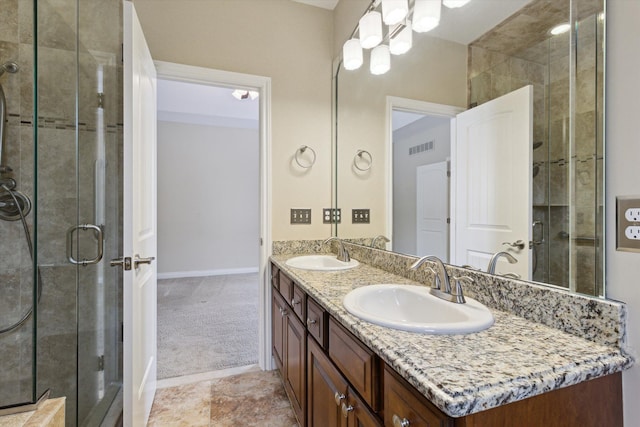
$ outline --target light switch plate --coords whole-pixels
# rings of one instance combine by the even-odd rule
[[[370,222],[370,209],[352,209],[352,223],[369,224]]]
[[[640,218],[637,213],[640,213],[640,196],[618,196],[616,199],[616,247],[617,251],[640,252]]]
[[[311,209],[291,209],[290,214],[290,224],[311,224]]]

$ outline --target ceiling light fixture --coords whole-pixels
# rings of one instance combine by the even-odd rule
[[[553,35],[557,35],[565,33],[570,30],[571,27],[569,23],[564,23],[556,26],[551,29],[550,32]]]
[[[249,99],[254,100],[259,97],[259,93],[256,91],[252,91],[240,89],[237,89],[232,92],[232,96],[235,98],[239,100]]]
[[[380,44],[383,38],[382,29],[382,21],[380,12],[374,11],[369,11],[359,20],[359,29],[360,43],[363,49],[369,49],[373,48]]]
[[[448,7],[449,8],[458,8],[463,6],[467,4],[470,0],[442,0],[444,6]]]
[[[374,74],[384,74],[390,69],[390,54],[399,55],[406,53],[412,46],[413,31],[420,33],[427,32],[439,26],[442,10],[442,5],[452,8],[462,7],[471,0],[371,0],[370,6],[360,19],[349,40],[344,43],[342,53],[343,65],[346,70],[355,70],[361,67],[363,60],[363,54],[362,49],[372,49],[370,56],[370,71]],[[385,35],[383,28],[383,22],[389,26]],[[388,45],[380,45],[384,41],[388,41]],[[355,37],[358,32],[359,38]]]
[[[382,0],[382,15],[385,25],[395,25],[401,22],[407,15],[409,11],[408,2],[407,0]]]

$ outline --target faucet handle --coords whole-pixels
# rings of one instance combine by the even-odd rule
[[[440,277],[437,271],[433,268],[429,266],[425,268],[425,269],[431,272],[434,276],[435,277],[434,284],[432,287],[434,289],[441,290],[441,282]]]
[[[453,278],[455,282],[455,293],[451,293],[453,298],[454,296],[456,301],[452,298],[452,301],[462,304],[467,302],[464,297],[462,286],[461,282],[473,283],[474,279],[468,276],[458,276]]]

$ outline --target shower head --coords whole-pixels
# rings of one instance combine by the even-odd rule
[[[19,66],[14,62],[4,62],[0,68],[0,76],[1,76],[6,72],[12,73],[17,73],[19,70]]]

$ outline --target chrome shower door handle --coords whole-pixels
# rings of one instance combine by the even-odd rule
[[[79,225],[73,226],[67,230],[67,243],[66,247],[68,260],[71,264],[84,266],[99,263],[103,257],[104,245],[103,232],[102,227],[91,224],[83,224]],[[97,246],[97,253],[95,257],[91,259],[84,259],[79,261],[73,257],[73,236],[76,230],[86,231],[87,230],[93,230],[96,232]]]
[[[135,270],[136,269],[138,269],[140,264],[151,264],[155,259],[155,257],[153,257],[141,258],[137,253],[134,257],[134,261],[133,261]]]

